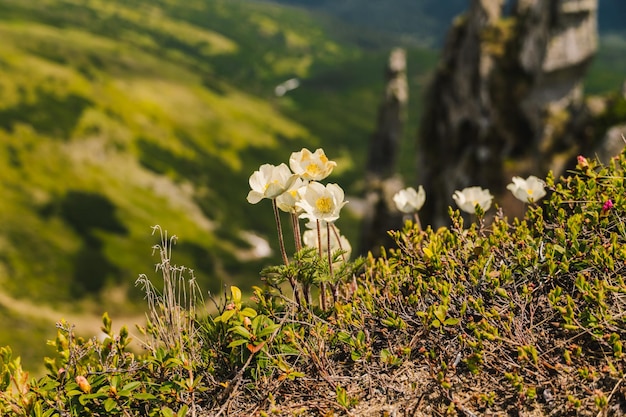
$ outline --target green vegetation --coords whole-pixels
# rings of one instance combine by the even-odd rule
[[[109,315],[103,315],[103,340],[79,338],[70,323],[59,322],[54,357],[45,360],[47,375],[30,380],[8,347],[0,350],[0,411],[7,416],[116,415],[168,416],[246,415],[377,415],[408,407],[416,412],[456,416],[525,413],[536,415],[619,415],[626,412],[625,361],[622,343],[626,337],[625,299],[626,237],[626,154],[622,154],[606,166],[579,156],[577,169],[564,178],[546,178],[547,198],[528,206],[524,218],[509,221],[501,209],[487,221],[488,214],[476,209],[476,222],[465,224],[459,212],[450,210],[452,227],[426,231],[408,221],[403,230],[393,233],[398,246],[378,259],[356,260],[355,269],[333,282],[325,258],[305,249],[284,266],[265,271],[266,284],[253,287],[253,296],[247,300],[236,285],[221,299],[204,300],[191,271],[172,264],[172,240],[160,228],[159,271],[163,278],[160,292],[147,276],[139,280],[147,294],[149,323],[142,331],[145,354],[129,351],[129,331],[124,327],[114,333]],[[337,295],[329,306],[292,297],[278,284],[293,278],[321,289],[324,282],[337,285]],[[206,306],[215,301],[218,312],[207,315]]]
[[[388,0],[384,2],[367,2],[360,0],[263,0],[287,5],[303,7],[317,12],[334,16],[349,24],[359,27],[379,31],[382,35],[391,33],[397,35],[403,41],[423,44],[442,43],[449,27],[454,18],[468,9],[468,2],[463,0],[449,0],[445,2],[434,0]],[[625,32],[623,18],[626,13],[626,6],[622,0],[601,0],[598,7],[598,25],[601,34],[619,34],[623,36]],[[512,0],[503,1],[505,13],[514,6]]]
[[[600,38],[599,50],[591,65],[585,80],[585,92],[592,94],[604,94],[608,92],[615,92],[621,90],[622,85],[626,79],[626,58],[623,53],[626,43],[626,38],[615,35],[608,35]]]
[[[46,349],[32,342],[50,337],[45,325],[59,319],[107,310],[128,315],[140,313],[142,293],[129,281],[152,266],[147,256],[153,243],[149,227],[158,223],[182,236],[175,250],[175,262],[195,269],[195,278],[206,293],[219,294],[232,283],[249,289],[262,268],[279,260],[277,250],[270,259],[256,259],[242,231],[251,231],[269,240],[275,235],[271,213],[259,213],[243,202],[248,186],[248,167],[284,159],[293,148],[323,146],[343,167],[336,174],[350,195],[362,192],[362,171],[383,88],[383,72],[389,47],[405,41],[341,24],[327,17],[269,3],[238,0],[141,1],[103,0],[7,0],[0,3],[0,163],[3,168],[0,184],[0,279],[5,326],[30,312],[31,342],[14,332],[0,332],[0,345],[11,344],[31,371],[37,369]],[[424,88],[438,55],[434,51],[410,47],[408,53],[410,96],[409,116],[399,166],[404,178],[414,178],[415,136]],[[275,84],[299,76],[302,86],[283,97],[274,97]],[[347,213],[342,230],[352,242],[358,237],[358,219]],[[618,76],[598,65],[595,80],[618,80]],[[79,333],[95,332],[97,326],[77,326]],[[616,88],[613,81],[595,89]]]
[[[252,282],[263,266],[279,258],[259,259],[244,255],[252,246],[240,232],[249,231],[271,238],[274,234],[271,215],[255,213],[242,202],[248,187],[246,167],[285,157],[293,147],[324,145],[345,164],[340,179],[349,184],[359,179],[382,88],[386,49],[365,50],[352,39],[367,39],[367,34],[332,33],[330,21],[284,7],[240,1],[137,1],[13,0],[0,3],[0,162],[3,167],[0,209],[0,278],[8,309],[12,299],[49,304],[61,312],[95,312],[103,308],[132,313],[141,294],[127,280],[146,269],[145,258],[151,244],[149,227],[157,223],[184,236],[177,247],[176,262],[192,267],[204,289],[218,294],[226,284]],[[273,86],[293,76],[304,78],[303,86],[288,96],[276,98]],[[419,92],[435,54],[415,51],[413,56],[427,57],[416,72],[415,92]],[[347,116],[331,120],[331,108],[346,109]],[[18,343],[7,335],[0,335],[0,343]],[[354,226],[345,231],[355,240],[358,228]],[[406,169],[412,171],[412,161],[407,158]]]
[[[4,3],[0,30],[5,41],[2,45],[0,135],[4,167],[2,217],[4,239],[13,245],[3,256],[3,287],[15,296],[62,304],[86,293],[95,295],[107,286],[119,283],[121,277],[134,276],[141,254],[131,248],[146,241],[150,225],[158,220],[186,234],[185,244],[203,248],[207,257],[234,264],[234,248],[243,245],[238,231],[255,226],[245,213],[232,208],[225,197],[245,190],[247,181],[241,170],[246,152],[279,148],[284,142],[310,138],[306,129],[282,116],[267,102],[229,86],[227,79],[216,82],[220,89],[204,87],[204,78],[211,76],[206,58],[234,52],[239,44],[218,34],[171,18],[156,6],[151,6],[154,19],[142,19],[143,14],[133,6],[95,1],[82,5],[58,0],[41,9],[39,2]],[[220,289],[220,282],[237,278],[236,270],[221,278],[205,261],[198,273],[198,279],[214,291]],[[225,214],[240,220],[237,229],[221,230]],[[177,36],[194,46],[196,55],[182,53],[183,45],[174,42]]]

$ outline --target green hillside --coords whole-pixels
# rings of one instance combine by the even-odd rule
[[[306,129],[280,115],[270,104],[214,77],[208,63],[213,56],[236,53],[240,44],[222,35],[170,18],[156,7],[144,10],[103,1],[80,2],[55,1],[40,9],[40,2],[4,2],[0,27],[2,61],[0,118],[3,164],[2,232],[8,247],[3,253],[4,288],[15,295],[62,302],[89,294],[96,294],[106,286],[134,276],[150,248],[149,227],[157,222],[183,237],[181,244],[189,258],[178,261],[199,267],[199,278],[213,289],[219,288],[213,260],[234,263],[233,248],[241,245],[237,230],[254,226],[243,212],[232,207],[232,200],[242,198],[250,164],[241,151],[270,151],[289,141],[304,141],[311,136]],[[226,221],[227,212],[238,226]],[[185,46],[197,54],[182,53]],[[152,13],[153,18],[143,19],[144,13]],[[207,87],[213,77],[215,86]]]
[[[271,239],[275,233],[269,208],[265,212],[245,203],[250,173],[263,163],[282,163],[294,149],[323,146],[329,156],[342,162],[336,181],[356,190],[382,89],[387,49],[364,50],[353,41],[368,37],[364,34],[329,32],[330,23],[299,10],[235,0],[190,1],[8,0],[0,3],[0,162],[3,168],[0,180],[0,281],[4,298],[3,328],[11,329],[11,299],[49,305],[61,312],[101,314],[104,309],[127,315],[144,307],[133,281],[139,274],[153,271],[151,226],[157,224],[179,236],[174,262],[193,268],[202,289],[216,293],[226,284],[257,281],[259,269],[275,260],[255,259],[242,231],[251,231]],[[416,60],[414,91],[419,92],[436,54],[412,51]],[[304,79],[302,87],[286,97],[274,97],[274,85],[295,75]],[[0,345],[18,342],[9,331],[0,334]],[[40,333],[41,321],[31,323],[33,334]],[[52,322],[58,318],[35,314]]]

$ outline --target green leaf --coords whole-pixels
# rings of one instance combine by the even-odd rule
[[[164,364],[163,366],[166,368],[174,368],[182,365],[183,363],[180,359],[176,358],[169,358]]]
[[[453,326],[458,324],[459,323],[459,319],[457,318],[448,318],[443,322],[444,326]]]
[[[261,338],[271,334],[278,328],[281,326],[278,324],[272,324],[270,325],[269,325],[259,332],[257,336]]]
[[[248,317],[253,318],[257,316],[257,312],[253,309],[249,307],[245,307],[241,312],[242,315]]]
[[[293,371],[288,374],[288,379],[290,380],[294,380],[297,378],[301,378],[305,376],[306,375],[302,372],[297,371]]]
[[[39,402],[36,402],[33,408],[34,417],[42,417],[42,415],[41,402],[37,401]]]
[[[119,386],[121,382],[121,377],[118,375],[116,375],[111,378],[110,385],[116,388],[119,387]]]
[[[508,298],[508,294],[506,290],[505,289],[501,287],[497,287],[495,290],[496,294],[504,298]]]
[[[56,412],[56,410],[54,409],[50,409],[43,413],[42,417],[49,417],[53,416]]]
[[[240,325],[239,326],[235,326],[229,329],[228,331],[239,335],[247,339],[251,339],[252,335],[246,328]]]
[[[111,329],[112,321],[109,316],[107,312],[105,312],[102,317],[102,320],[103,326],[101,326],[101,330],[106,334],[110,336],[111,336],[112,331]]]
[[[173,410],[166,406],[161,409],[161,415],[164,417],[175,417],[175,414]]]
[[[239,340],[235,340],[230,343],[229,343],[227,347],[231,348],[235,347],[248,343],[248,340],[244,339],[237,339]]]
[[[111,412],[117,405],[116,401],[112,398],[107,398],[104,402],[104,407],[106,412]]]
[[[241,303],[242,295],[241,291],[238,287],[234,286],[231,286],[232,301],[236,304],[237,304]]]
[[[352,338],[350,334],[344,331],[339,331],[337,334],[337,338],[342,342],[350,344]]]
[[[227,310],[220,316],[215,319],[216,322],[220,322],[220,321],[225,323],[229,321],[231,317],[235,314],[236,311],[233,309],[231,310]]]
[[[445,306],[439,305],[434,310],[434,314],[437,319],[441,322],[444,322],[446,316],[447,310]]]
[[[154,394],[146,393],[135,393],[133,397],[138,400],[152,400],[156,399],[156,396],[152,395]]]
[[[127,391],[132,391],[141,386],[142,383],[137,381],[133,381],[125,385],[122,389],[122,390]]]
[[[347,396],[347,392],[345,389],[338,385],[336,389],[337,401],[340,405],[344,407],[348,407],[349,405]]]
[[[79,396],[79,401],[81,405],[86,405],[90,400],[97,399],[107,398],[108,394],[104,393],[96,392],[98,393],[86,394]]]

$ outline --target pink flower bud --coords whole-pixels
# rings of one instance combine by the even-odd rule
[[[581,168],[585,168],[589,166],[587,159],[583,156],[578,154],[577,159],[578,164]]]
[[[603,203],[602,212],[605,213],[614,207],[614,205],[611,199],[609,199]]]

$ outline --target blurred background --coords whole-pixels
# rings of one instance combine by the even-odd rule
[[[486,55],[498,82],[488,81],[491,107],[498,107],[495,91],[517,91],[525,101],[532,91],[544,91],[555,70],[547,64],[556,34],[582,48],[559,62],[558,72],[576,80],[556,102],[568,102],[546,117],[546,102],[541,100],[541,129],[531,131],[535,142],[554,131],[591,114],[570,136],[553,141],[570,145],[568,156],[593,148],[626,113],[622,83],[626,77],[626,4],[622,0],[548,1],[555,7],[542,9],[529,0],[503,2],[482,0],[308,0],[286,1],[213,0],[0,0],[0,345],[10,344],[29,369],[39,370],[46,351],[45,340],[55,337],[55,322],[65,317],[85,336],[97,332],[102,313],[108,311],[116,325],[141,323],[146,304],[134,280],[143,273],[159,284],[152,247],[160,241],[150,228],[157,224],[179,239],[173,249],[173,263],[192,268],[205,297],[218,296],[232,283],[246,290],[259,283],[258,272],[265,266],[280,263],[271,206],[267,200],[253,206],[246,202],[249,175],[263,163],[286,163],[292,151],[321,148],[339,165],[328,181],[342,185],[350,201],[337,224],[358,252],[374,251],[386,228],[401,224],[402,217],[384,205],[389,181],[397,188],[433,179],[423,160],[441,158],[441,149],[427,151],[425,132],[436,131],[444,106],[465,106],[461,92],[452,100],[438,100],[464,83],[462,73],[489,81],[481,66]],[[553,168],[556,152],[546,151],[547,164],[528,164],[526,151],[510,138],[512,150],[499,150],[497,157],[508,171],[542,174]],[[520,74],[520,53],[529,45],[538,51],[538,71]],[[453,203],[432,196],[427,223],[438,223],[438,207]],[[523,24],[525,14],[546,17],[538,33]],[[453,186],[490,179],[466,173]],[[444,171],[459,162],[452,158],[438,162]],[[488,134],[471,136],[477,141],[499,136],[487,128]],[[497,123],[501,129],[515,130],[519,123]],[[452,142],[449,146],[461,155],[467,148]],[[498,116],[483,110],[488,124]],[[394,47],[403,52],[389,60]],[[463,58],[463,51],[476,54]]]

